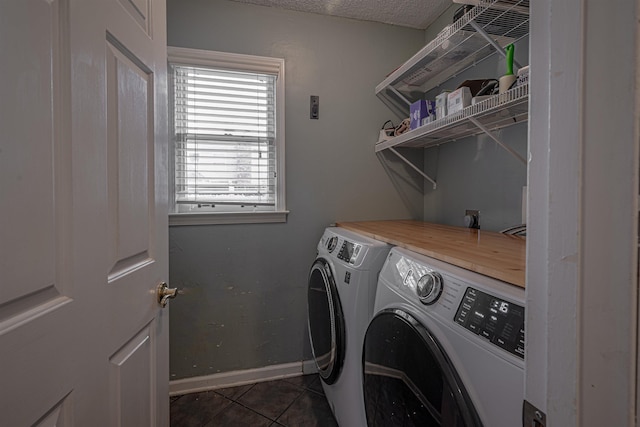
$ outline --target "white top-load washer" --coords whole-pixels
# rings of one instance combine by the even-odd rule
[[[347,427],[358,427],[366,425],[364,410],[361,367],[364,333],[372,317],[378,276],[391,247],[386,244],[344,229],[331,227],[326,229],[317,247],[318,254],[310,270],[308,282],[308,327],[312,350],[321,379],[325,394],[339,425]]]
[[[524,338],[525,300],[524,289],[400,248],[393,248],[380,275],[375,303],[375,313],[366,333],[362,366],[366,417],[369,426],[383,426],[512,427],[522,425],[522,408],[524,396]]]

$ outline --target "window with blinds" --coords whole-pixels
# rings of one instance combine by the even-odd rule
[[[208,211],[267,211],[276,209],[277,188],[276,113],[277,75],[273,74],[226,70],[197,65],[171,64],[173,79],[175,166],[174,180],[175,200],[178,213],[204,209]]]

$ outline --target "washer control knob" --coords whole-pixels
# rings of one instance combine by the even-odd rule
[[[335,249],[336,248],[338,241],[338,237],[336,236],[332,236],[328,241],[326,247],[327,245],[327,249],[331,254]]]
[[[442,284],[442,276],[436,272],[429,272],[421,277],[418,282],[416,292],[421,302],[426,305],[430,305],[435,303],[441,295],[443,287]]]

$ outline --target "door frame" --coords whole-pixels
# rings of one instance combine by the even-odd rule
[[[527,271],[527,332],[525,399],[546,414],[547,426],[568,426],[635,425],[638,322],[638,162],[640,113],[638,98],[638,1],[616,2],[615,6],[598,0],[537,0],[531,4],[531,86],[529,132]]]

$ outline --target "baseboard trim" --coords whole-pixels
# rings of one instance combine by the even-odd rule
[[[303,375],[312,374],[318,373],[317,365],[314,360],[308,360],[302,362],[302,371]]]
[[[204,376],[201,376],[170,381],[169,386],[169,392],[170,396],[206,391],[255,383],[310,374],[317,372],[316,363],[312,360],[275,365],[252,369],[227,372]]]

